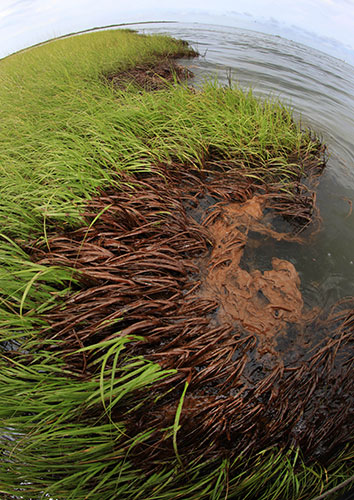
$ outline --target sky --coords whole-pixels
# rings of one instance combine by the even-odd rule
[[[208,23],[244,27],[279,35],[313,46],[354,64],[354,0],[217,0],[133,0],[60,0],[0,0],[0,58],[33,44],[67,33],[109,24],[151,20],[170,20]]]

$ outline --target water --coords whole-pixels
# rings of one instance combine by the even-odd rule
[[[238,28],[196,24],[172,24],[168,25],[145,25],[141,32],[150,33],[166,33],[189,42],[202,55],[197,59],[182,62],[195,73],[194,83],[198,84],[211,77],[217,75],[221,83],[227,85],[230,71],[234,82],[245,88],[252,87],[254,93],[261,97],[269,96],[278,97],[293,108],[295,118],[316,132],[328,146],[329,160],[319,185],[317,193],[317,201],[323,221],[322,229],[314,240],[303,246],[280,246],[275,249],[276,256],[292,261],[300,275],[305,302],[312,305],[328,306],[341,297],[354,295],[354,208],[351,214],[351,204],[354,200],[354,67],[326,54],[300,44],[275,36]]]

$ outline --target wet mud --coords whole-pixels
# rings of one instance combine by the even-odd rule
[[[159,165],[150,173],[120,176],[121,190],[107,189],[88,202],[84,227],[59,234],[48,229],[48,245],[35,240],[27,249],[37,263],[75,267],[80,285],[64,302],[44,316],[48,326],[42,333],[48,347],[62,356],[78,376],[89,377],[95,375],[94,357],[86,352],[76,353],[77,349],[120,336],[131,338],[120,361],[123,372],[127,356],[141,356],[175,372],[153,386],[149,392],[139,393],[113,408],[112,418],[126,422],[127,433],[134,435],[147,429],[155,429],[143,446],[130,451],[130,457],[149,470],[175,457],[172,438],[165,430],[173,424],[185,381],[189,383],[182,410],[178,435],[178,449],[183,461],[200,458],[248,456],[269,446],[300,446],[307,463],[317,459],[327,464],[337,451],[347,443],[352,421],[353,369],[352,344],[354,328],[354,302],[352,298],[336,304],[324,311],[304,305],[298,272],[292,262],[274,257],[268,267],[260,270],[252,256],[262,252],[262,240],[269,239],[301,245],[310,238],[312,219],[316,223],[315,196],[296,185],[293,193],[280,193],[277,185],[254,183],[235,169],[197,170],[192,167]]]

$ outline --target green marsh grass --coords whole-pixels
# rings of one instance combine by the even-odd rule
[[[292,122],[291,113],[278,102],[260,102],[249,92],[221,90],[216,83],[208,83],[203,92],[192,93],[182,86],[173,91],[169,89],[152,94],[117,90],[104,83],[104,75],[131,67],[139,62],[150,61],[159,56],[186,49],[165,37],[140,37],[133,33],[108,31],[57,41],[2,60],[0,66],[1,127],[0,132],[1,208],[2,231],[17,237],[25,237],[32,232],[43,233],[45,224],[51,221],[63,225],[78,223],[83,203],[101,186],[112,182],[112,174],[124,170],[147,169],[156,162],[177,161],[202,166],[208,155],[260,164],[267,175],[294,176],[293,165],[289,165],[286,174],[287,155],[299,151],[305,144],[311,146],[298,126]]]
[[[48,494],[59,500],[167,499],[308,499],[347,478],[349,451],[327,469],[318,465],[306,467],[298,451],[267,450],[246,461],[241,456],[234,461],[219,457],[207,464],[197,458],[182,467],[178,449],[179,419],[188,385],[184,388],[173,424],[162,432],[173,439],[174,459],[157,467],[154,473],[145,476],[146,465],[130,461],[131,450],[146,446],[155,429],[144,429],[132,438],[127,432],[125,420],[112,419],[112,409],[138,404],[134,395],[146,392],[172,373],[141,357],[130,358],[125,355],[126,345],[140,339],[119,337],[81,349],[77,355],[91,354],[97,374],[89,378],[72,371],[65,358],[46,349],[46,343],[38,334],[45,325],[45,313],[79,287],[78,274],[71,269],[37,264],[31,260],[27,245],[34,239],[47,240],[48,231],[62,231],[82,225],[82,212],[88,200],[101,188],[108,186],[124,189],[118,174],[125,172],[143,172],[160,163],[191,165],[201,169],[227,162],[235,168],[244,169],[248,177],[276,182],[285,190],[304,173],[298,158],[302,154],[315,155],[318,144],[292,120],[291,111],[275,100],[259,101],[248,91],[221,88],[216,82],[207,82],[202,91],[191,91],[186,85],[170,85],[152,94],[130,85],[125,91],[113,87],[105,76],[178,53],[188,55],[188,47],[166,36],[141,36],[129,31],[118,30],[88,34],[52,42],[0,60],[0,219],[1,223],[0,256],[1,343],[0,348],[0,397],[1,445],[0,494],[35,500]]]

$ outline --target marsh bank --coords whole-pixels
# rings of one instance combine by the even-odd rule
[[[337,484],[345,475],[346,455],[338,458],[338,449],[347,443],[349,421],[350,371],[348,343],[353,331],[353,302],[342,302],[323,312],[304,306],[294,264],[276,256],[266,269],[258,269],[255,254],[262,250],[262,238],[302,245],[316,226],[315,185],[325,163],[325,149],[314,134],[301,130],[282,103],[256,100],[252,93],[208,83],[201,92],[170,84],[154,92],[145,92],[138,79],[122,89],[113,76],[109,85],[100,77],[117,70],[116,49],[145,41],[160,55],[189,48],[164,38],[139,37],[132,33],[106,33],[67,42],[71,58],[90,48],[89,60],[73,69],[60,44],[39,48],[37,64],[49,52],[56,57],[39,94],[34,71],[20,76],[18,68],[8,68],[16,93],[28,106],[13,118],[10,101],[7,110],[13,136],[2,135],[17,186],[7,182],[3,249],[4,266],[13,279],[6,281],[8,297],[4,303],[5,340],[13,341],[13,351],[2,352],[2,394],[10,403],[0,409],[9,427],[21,434],[20,444],[4,440],[5,492],[28,497],[45,490],[60,498],[172,498],[217,498],[222,494],[234,498],[249,493],[261,498],[283,498],[285,490],[296,499],[321,492],[326,471],[320,467],[324,462],[331,473],[326,485]],[[37,165],[31,185],[27,185],[29,168]],[[19,192],[27,205],[8,212],[16,206]],[[150,65],[153,90],[160,80]],[[71,450],[62,458],[63,443]],[[40,120],[33,131],[33,117]],[[57,78],[53,89],[53,70]]]

